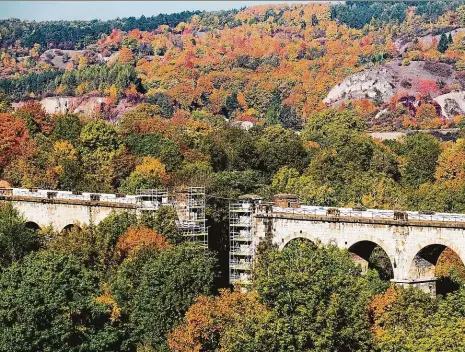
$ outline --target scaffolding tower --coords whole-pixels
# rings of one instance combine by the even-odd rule
[[[249,285],[254,253],[253,239],[252,232],[253,216],[255,211],[255,207],[260,201],[259,196],[242,196],[238,201],[229,203],[229,232],[230,242],[229,265],[229,280],[231,284]]]
[[[182,232],[188,241],[195,242],[207,248],[208,248],[208,233],[206,225],[206,215],[205,211],[206,207],[205,187],[189,187],[178,192],[177,197],[178,198],[177,205],[179,221],[178,222],[178,227]]]
[[[171,193],[164,189],[137,189],[136,194],[137,211],[142,212],[156,212],[162,206],[171,206],[175,208],[178,218],[176,225],[183,235],[189,241],[198,243],[208,249],[208,232],[206,226],[206,219],[205,208],[206,206],[205,187],[189,187]]]

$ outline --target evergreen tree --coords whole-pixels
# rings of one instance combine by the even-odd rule
[[[437,48],[439,52],[444,53],[447,49],[449,45],[449,41],[446,35],[446,34],[443,33],[440,38],[440,40],[438,44]]]
[[[318,19],[316,15],[317,14],[312,14],[311,21],[311,25],[313,26],[317,26],[319,23]]]

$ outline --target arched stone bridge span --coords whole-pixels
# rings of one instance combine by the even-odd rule
[[[50,226],[56,230],[60,231],[69,229],[74,226],[89,224],[97,225],[104,219],[113,212],[130,212],[137,214],[147,211],[151,212],[158,210],[160,206],[171,206],[175,208],[178,216],[177,225],[182,233],[191,241],[197,242],[203,246],[208,246],[208,234],[206,229],[205,210],[205,189],[201,187],[190,187],[186,188],[170,191],[153,189],[147,190],[138,190],[137,195],[111,194],[46,190],[36,189],[0,188],[0,202],[10,202],[25,218],[27,227],[37,230]]]
[[[253,263],[254,249],[263,241],[270,241],[281,249],[291,241],[299,238],[326,245],[333,245],[351,252],[356,261],[362,263],[362,269],[367,267],[370,256],[375,248],[379,247],[386,253],[392,267],[392,281],[405,286],[413,285],[435,295],[436,286],[435,267],[442,251],[448,247],[454,251],[465,264],[465,214],[441,214],[435,213],[401,212],[402,218],[394,216],[395,211],[359,210],[340,209],[332,213],[327,208],[305,207],[295,209],[260,205],[250,212],[250,241],[239,242],[240,253],[230,255],[233,259],[231,273],[237,275],[230,281],[247,279],[249,267],[243,266],[248,263]],[[239,222],[245,224],[248,218],[240,213],[239,217],[244,217]],[[247,232],[244,226],[241,237],[245,238]],[[234,270],[234,264],[245,270]],[[251,253],[252,258],[247,258],[245,253]],[[244,260],[239,256],[244,253]]]
[[[57,230],[68,229],[77,224],[97,224],[113,212],[124,211],[136,212],[137,208],[137,204],[135,196],[118,196],[114,194],[80,193],[76,193],[65,191],[59,191],[32,189],[24,189],[15,188],[11,189],[0,189],[0,201],[7,202],[11,202],[16,209],[23,215],[26,220],[26,226],[33,229],[41,229],[50,226]]]

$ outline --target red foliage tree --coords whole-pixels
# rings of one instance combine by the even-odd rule
[[[25,121],[7,113],[0,114],[0,167],[4,167],[14,156],[22,153],[24,147],[28,144],[29,136],[28,130]]]
[[[440,94],[440,89],[434,80],[422,79],[419,82],[419,89],[421,94],[424,95]]]

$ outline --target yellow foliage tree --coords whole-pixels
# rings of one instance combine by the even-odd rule
[[[442,181],[451,180],[456,180],[463,181],[465,178],[465,139],[459,139],[454,143],[445,143],[443,150],[439,157],[438,162],[438,166],[435,173],[435,178]]]
[[[88,65],[88,59],[84,56],[80,56],[79,58],[78,69],[80,70],[86,68]]]
[[[436,109],[434,105],[430,104],[422,104],[417,110],[415,116],[417,122],[420,128],[425,129],[438,128],[441,124],[441,119],[437,115]]]
[[[153,177],[158,177],[163,180],[167,180],[168,176],[166,172],[166,167],[159,159],[148,156],[142,159],[142,163],[136,166],[135,172],[137,172],[146,176]]]

